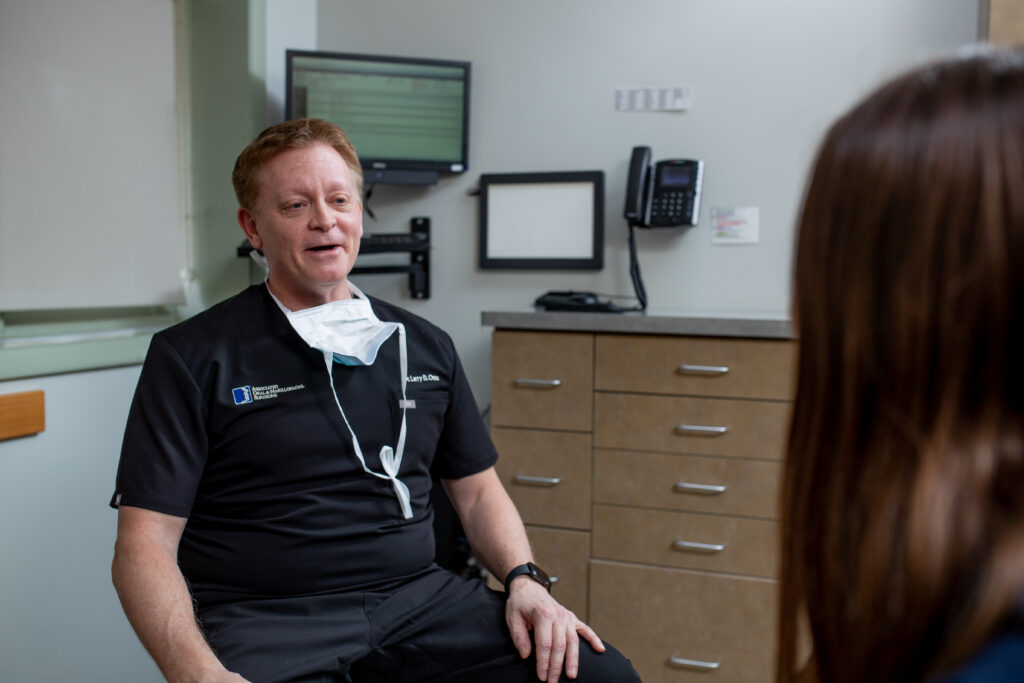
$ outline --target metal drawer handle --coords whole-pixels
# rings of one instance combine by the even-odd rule
[[[670,655],[668,662],[672,666],[680,668],[685,668],[703,671],[712,671],[718,669],[721,663],[717,661],[712,662],[708,661],[694,660],[677,657],[674,655]]]
[[[677,373],[682,374],[695,374],[720,376],[728,373],[730,369],[728,366],[715,366],[686,364],[681,364],[677,369]]]
[[[676,432],[682,434],[706,436],[720,436],[725,434],[729,429],[724,426],[707,426],[701,425],[679,424],[675,429]]]
[[[563,380],[557,379],[544,379],[522,378],[516,378],[514,382],[515,385],[520,387],[543,388],[555,388],[561,386]]]
[[[537,486],[555,486],[561,483],[561,477],[544,477],[524,475],[516,475],[514,478],[515,483],[532,485]]]
[[[717,495],[725,492],[727,489],[727,485],[711,485],[679,481],[674,486],[674,490],[678,492],[695,493],[710,495]]]
[[[723,544],[711,544],[687,541],[679,540],[675,540],[672,545],[672,550],[683,551],[699,552],[711,554],[721,552],[727,547]]]

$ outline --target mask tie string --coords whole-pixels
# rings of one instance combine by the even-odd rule
[[[355,433],[345,414],[333,384],[333,372],[334,354],[330,351],[323,351],[333,397],[344,422],[350,433],[355,453],[364,471],[378,478],[390,480],[394,489],[405,519],[412,519],[411,495],[407,486],[398,478],[406,440],[406,415],[407,405],[406,396],[407,374],[407,351],[404,325],[398,324],[400,343],[400,359],[402,402],[402,417],[397,448],[397,452],[390,446],[382,446],[379,457],[386,474],[377,473],[368,467]]]

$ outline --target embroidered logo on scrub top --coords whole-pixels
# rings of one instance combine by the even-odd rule
[[[305,384],[299,384],[287,386],[283,386],[276,384],[271,385],[259,386],[247,385],[231,389],[232,395],[235,405],[247,404],[256,401],[271,399],[276,398],[281,394],[302,389],[305,389]]]
[[[441,378],[437,375],[428,373],[429,374],[411,375],[407,375],[407,382],[410,383],[438,382]]]

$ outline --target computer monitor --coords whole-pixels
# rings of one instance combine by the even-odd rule
[[[367,183],[436,184],[440,173],[459,173],[468,169],[469,98],[470,62],[315,51],[286,50],[286,119],[310,117],[327,119],[340,126],[352,141],[359,156]]]

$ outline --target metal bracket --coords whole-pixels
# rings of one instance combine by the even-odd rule
[[[430,219],[426,217],[415,217],[411,219],[410,233],[390,233],[364,234],[360,248],[360,254],[410,252],[410,261],[408,266],[401,265],[381,266],[357,266],[352,269],[352,274],[368,274],[406,272],[409,274],[409,284],[411,295],[417,299],[430,299]]]

